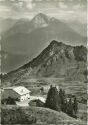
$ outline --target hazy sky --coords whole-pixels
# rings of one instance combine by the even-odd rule
[[[80,21],[82,23],[86,23],[86,11],[87,5],[86,0],[0,0],[0,17],[6,18],[10,17],[11,18],[30,18],[30,19],[35,15],[40,12],[44,13],[50,16],[69,21]]]

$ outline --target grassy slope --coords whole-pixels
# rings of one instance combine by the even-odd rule
[[[36,117],[36,123],[33,124],[36,125],[52,125],[50,124],[55,125],[85,125],[87,124],[82,122],[82,121],[74,119],[75,118],[72,118],[61,112],[54,111],[50,109],[43,108],[41,107],[42,108],[36,107],[24,107],[22,108],[10,106],[11,107],[2,107],[2,119],[4,119],[4,123],[5,122],[8,124],[10,118],[10,122],[13,121],[14,121],[19,124],[22,124],[17,122],[17,117],[19,117],[19,119],[22,119],[21,118],[25,116],[26,119],[26,117],[29,118],[29,122],[30,120],[30,116],[33,115],[31,116]],[[3,117],[3,115],[4,115],[6,116]],[[20,121],[22,120],[20,120],[18,120]],[[11,124],[13,124],[12,122]],[[23,114],[20,114],[21,113]]]

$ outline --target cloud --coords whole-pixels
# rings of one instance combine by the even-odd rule
[[[3,5],[4,6],[0,5],[0,11],[10,11],[10,7],[9,9],[8,7]]]
[[[67,9],[69,7],[63,2],[58,2],[60,8],[63,9]]]
[[[86,6],[86,0],[0,0],[0,8],[1,14],[0,12],[0,17],[6,16],[8,17],[9,15],[12,19],[13,16],[17,18],[17,17],[19,18],[24,17],[22,18],[28,17],[26,18],[31,18],[36,14],[39,12],[41,12],[47,14],[51,16],[53,16],[59,19],[62,19],[70,21],[73,20],[77,20],[82,21],[86,20],[86,8],[85,10]],[[32,16],[29,16],[30,15]]]
[[[43,0],[34,0],[37,2],[41,2]]]
[[[76,9],[81,9],[83,7],[79,4],[76,5],[75,6],[74,4],[73,9],[78,10]]]
[[[33,9],[35,7],[35,3],[32,2],[32,0],[28,0],[30,1],[26,1],[26,5],[27,9]]]
[[[9,14],[10,16],[11,11],[12,10],[8,7],[4,5],[0,5],[0,18],[4,17],[8,17]]]
[[[3,5],[5,5],[9,7],[10,8],[11,8],[16,11],[16,10],[19,11],[25,10],[28,9],[32,9],[34,6],[33,0],[0,0],[0,4]]]
[[[29,10],[34,8],[35,7],[35,3],[33,3],[33,0],[17,0],[19,1],[18,4],[19,4],[21,8],[25,8],[25,10],[28,9],[29,9]]]
[[[33,8],[33,4],[31,3],[29,3],[26,5],[27,9],[32,9]]]
[[[21,9],[23,6],[23,2],[21,0],[18,4]]]

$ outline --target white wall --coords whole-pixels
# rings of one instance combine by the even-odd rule
[[[20,98],[20,101],[22,101],[26,100],[30,98],[30,94],[28,93],[24,95],[23,94]]]

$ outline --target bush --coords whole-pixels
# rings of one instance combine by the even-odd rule
[[[19,100],[20,99],[16,99],[9,97],[6,99],[2,99],[1,102],[3,104],[11,105],[15,105],[17,100],[18,102]]]

